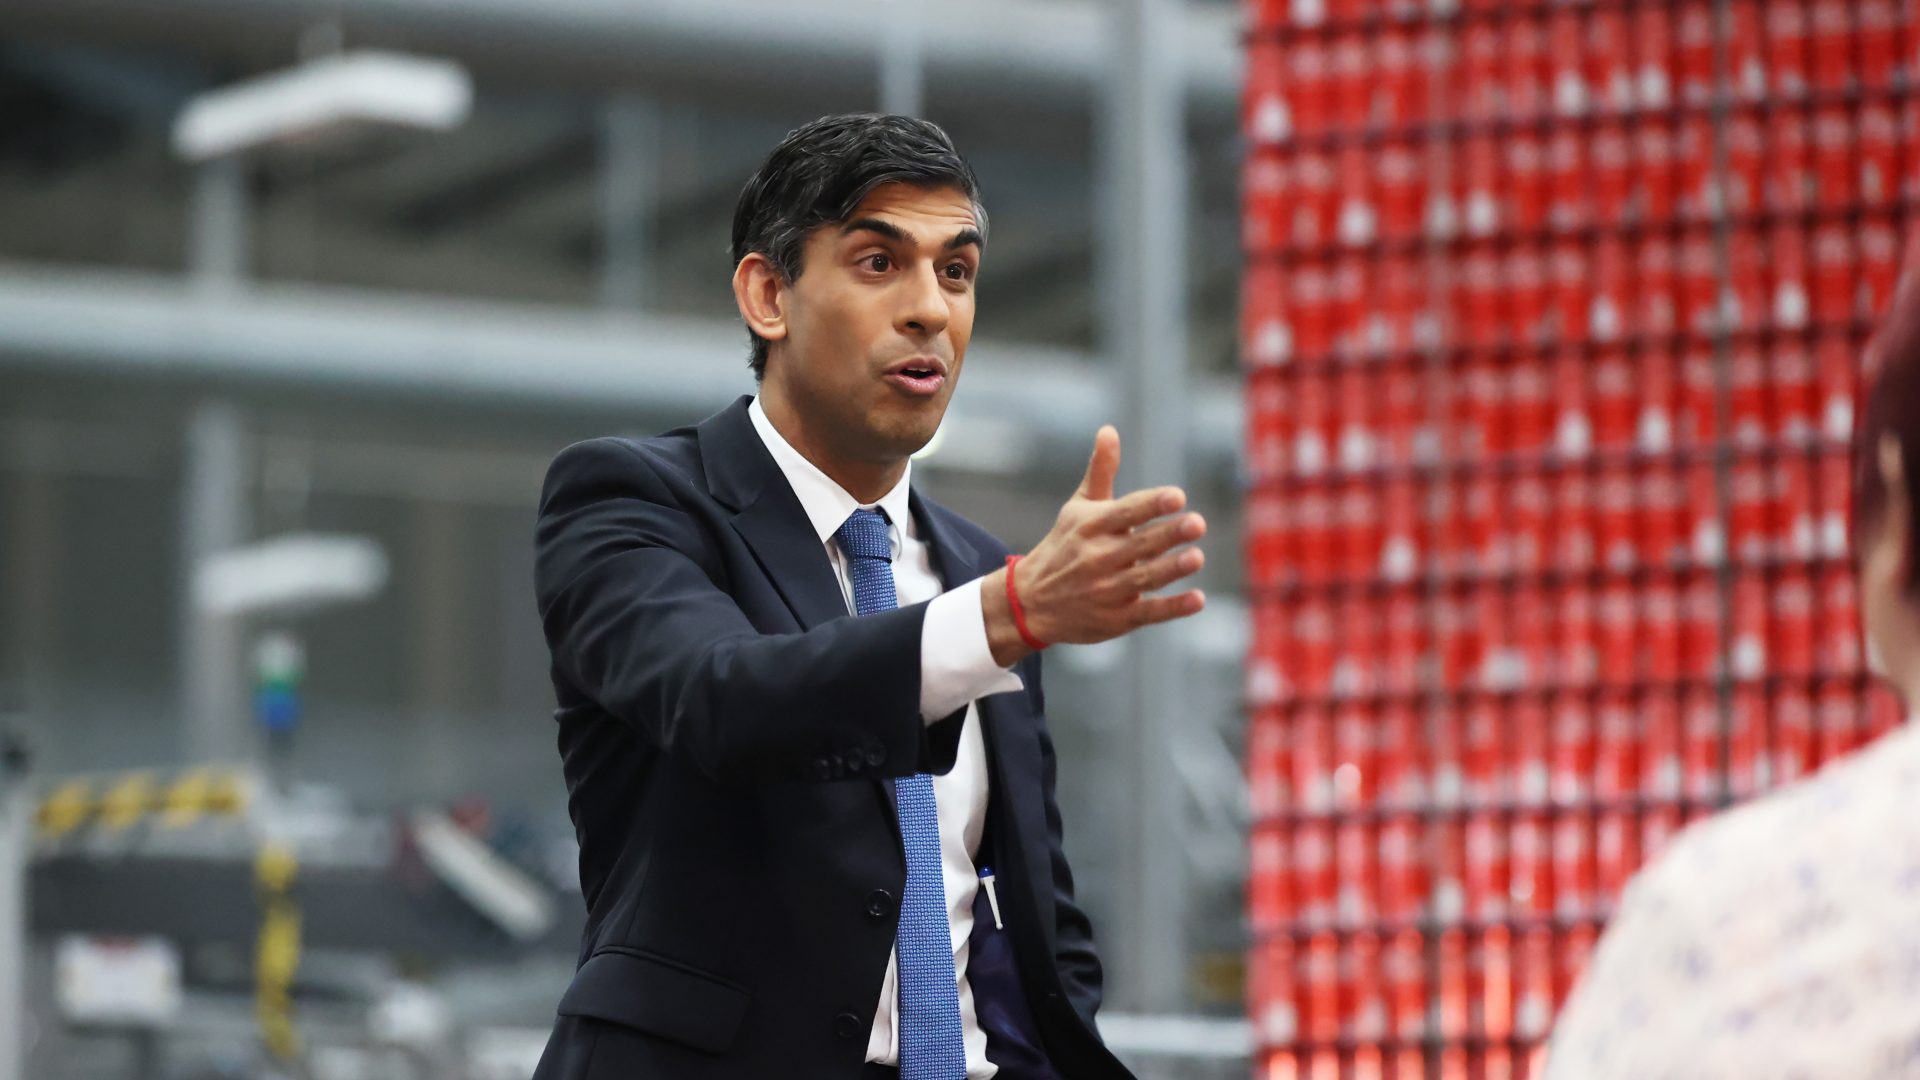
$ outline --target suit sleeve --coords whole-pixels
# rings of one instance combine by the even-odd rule
[[[1055,962],[1071,1005],[1092,1030],[1103,996],[1103,969],[1093,941],[1091,921],[1076,901],[1072,871],[1064,850],[1063,823],[1056,799],[1057,758],[1045,718],[1039,657],[1032,657],[1026,677],[1035,699],[1035,715],[1038,719],[1044,807],[1055,897]]]
[[[574,688],[668,754],[680,756],[715,779],[835,779],[857,758],[859,776],[900,776],[951,769],[959,724],[926,725],[919,716],[919,652],[925,603],[860,618],[836,619],[802,633],[760,633],[715,579],[720,575],[711,540],[678,502],[647,457],[623,440],[603,439],[574,445],[558,456],[547,473],[536,530],[535,588],[543,629],[557,670]]]

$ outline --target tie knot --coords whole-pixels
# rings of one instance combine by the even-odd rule
[[[835,536],[844,554],[850,558],[874,559],[891,562],[892,552],[888,518],[880,510],[856,509],[836,532]]]

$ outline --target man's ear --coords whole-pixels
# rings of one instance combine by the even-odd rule
[[[1886,495],[1885,527],[1893,533],[1890,538],[1899,561],[1895,569],[1897,583],[1903,592],[1910,592],[1915,585],[1917,568],[1914,561],[1913,536],[1915,528],[1920,525],[1913,519],[1916,510],[1909,495],[1904,457],[1899,439],[1890,433],[1881,435],[1877,448],[1877,462]]]
[[[784,309],[786,282],[774,265],[763,253],[753,252],[742,258],[733,273],[732,284],[738,310],[747,327],[760,338],[771,341],[784,339],[788,334]]]

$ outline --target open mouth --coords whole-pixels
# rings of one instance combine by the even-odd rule
[[[930,365],[908,364],[888,372],[886,378],[900,388],[915,395],[931,395],[937,392],[943,383],[945,376],[939,368]]]

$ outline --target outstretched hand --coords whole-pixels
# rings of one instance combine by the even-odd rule
[[[1139,627],[1196,614],[1204,607],[1204,593],[1195,588],[1164,596],[1150,595],[1198,571],[1205,564],[1202,550],[1187,545],[1205,536],[1206,524],[1200,513],[1181,513],[1187,498],[1179,487],[1165,486],[1114,496],[1114,485],[1121,459],[1120,437],[1112,426],[1103,426],[1097,433],[1086,473],[1072,497],[1063,505],[1050,532],[1017,564],[1015,585],[1030,633],[1044,642],[1094,643],[1119,637]],[[1004,594],[1004,568],[983,589],[982,597],[996,659],[1009,663],[1022,650]]]

